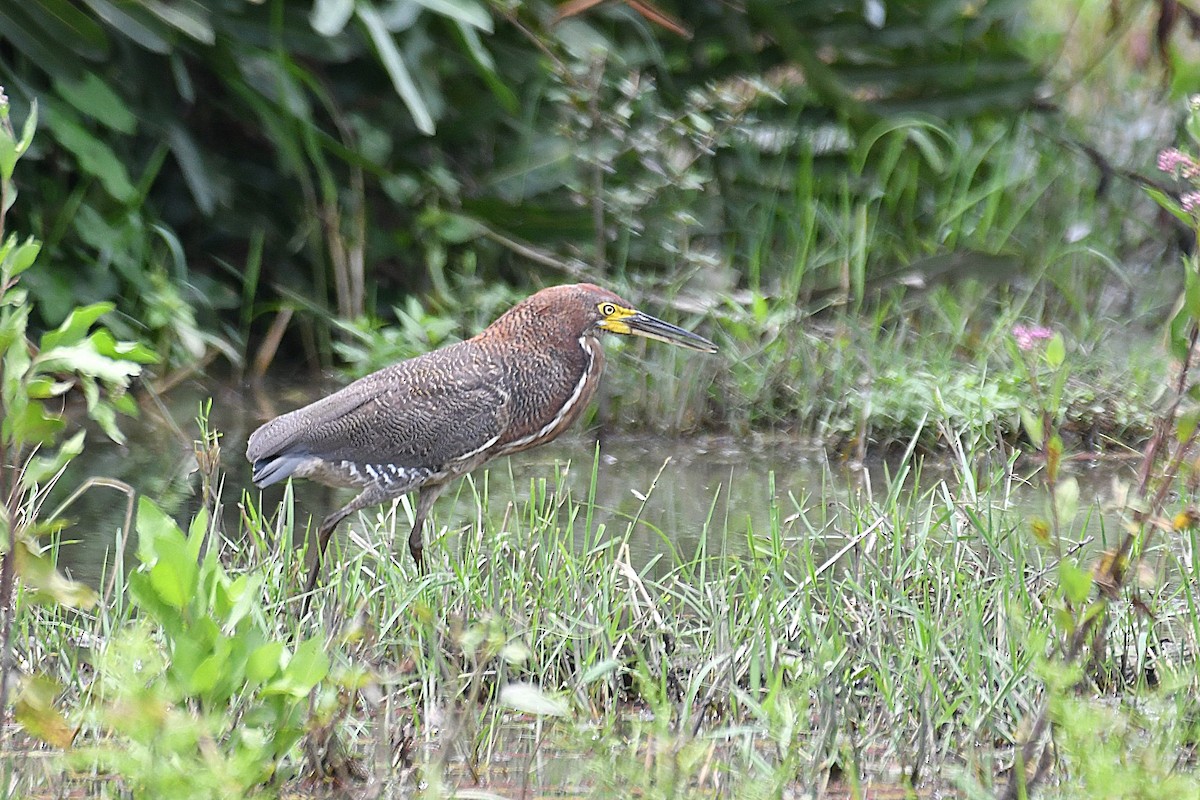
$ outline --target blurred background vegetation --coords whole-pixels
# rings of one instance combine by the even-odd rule
[[[1192,10],[1172,0],[795,1],[525,2],[518,0],[217,0],[34,0],[0,7],[0,75],[19,121],[36,99],[43,132],[26,162],[10,227],[42,238],[44,268],[26,278],[44,326],[56,325],[78,304],[112,300],[122,315],[115,332],[151,344],[171,370],[227,362],[235,373],[264,370],[278,355],[322,367],[348,359],[362,370],[476,331],[514,299],[539,285],[584,277],[628,288],[692,315],[717,316],[722,336],[762,344],[803,317],[831,306],[866,313],[865,326],[882,331],[913,308],[901,299],[921,287],[923,312],[972,322],[960,299],[935,294],[945,284],[984,286],[988,296],[1021,297],[1029,284],[1052,287],[1019,313],[1096,321],[1104,304],[1121,303],[1125,320],[1138,316],[1126,289],[1167,265],[1182,236],[1141,194],[1159,148],[1171,142],[1183,95],[1199,86]]]

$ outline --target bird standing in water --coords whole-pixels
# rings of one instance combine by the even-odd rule
[[[318,531],[318,551],[308,585],[314,587],[322,554],[334,529],[347,515],[417,490],[418,494],[409,548],[418,566],[422,565],[424,523],[435,501],[451,481],[498,457],[513,454],[553,440],[577,419],[598,388],[605,361],[599,334],[637,335],[712,354],[718,349],[711,341],[639,311],[610,291],[584,283],[546,288],[518,303],[475,337],[377,371],[320,400],[267,422],[250,435],[246,456],[253,465],[253,482],[261,488],[295,475],[333,486],[359,488],[358,496],[323,520]]]

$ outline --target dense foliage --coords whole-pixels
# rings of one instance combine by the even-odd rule
[[[845,188],[838,176],[860,143],[881,137],[880,119],[993,119],[1028,107],[1037,78],[1009,36],[1022,2],[822,2],[674,3],[683,29],[658,25],[616,2],[559,20],[551,3],[502,1],[350,0],[223,2],[169,6],[154,2],[38,0],[0,8],[0,84],[8,86],[18,119],[35,98],[42,104],[45,133],[33,150],[20,225],[42,237],[49,269],[28,280],[47,324],[57,324],[75,303],[116,300],[130,325],[179,363],[217,347],[237,361],[257,320],[280,306],[350,319],[391,306],[407,293],[433,288],[445,302],[464,280],[527,282],[529,269],[587,270],[593,276],[624,270],[710,270],[723,285],[760,279],[763,244],[744,240],[764,215],[792,213],[779,199],[802,190],[803,173],[815,175],[817,196],[832,203]],[[932,202],[918,180],[942,160],[936,133],[914,126],[870,168],[905,175],[897,211],[917,221]],[[870,269],[914,254],[904,245],[872,255]],[[837,282],[832,270],[812,272],[814,285]],[[786,271],[795,253],[777,261]]]

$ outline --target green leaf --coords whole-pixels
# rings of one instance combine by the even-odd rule
[[[71,0],[41,0],[30,5],[37,9],[31,16],[44,31],[65,50],[89,60],[98,61],[106,59],[110,52],[110,43],[103,26]]]
[[[1190,213],[1184,210],[1181,205],[1172,198],[1160,190],[1149,187],[1143,187],[1146,193],[1161,207],[1170,213],[1183,223],[1190,230],[1194,225],[1195,221]]]
[[[1059,520],[1065,523],[1073,520],[1078,510],[1080,491],[1077,479],[1071,475],[1059,480],[1055,487],[1054,501]]]
[[[35,98],[30,104],[30,110],[22,126],[21,136],[19,140],[14,140],[7,128],[0,128],[0,175],[7,181],[12,175],[17,161],[25,153],[32,141],[37,124],[37,102]]]
[[[63,419],[56,415],[48,413],[41,401],[28,401],[22,398],[22,402],[10,404],[9,413],[4,417],[2,429],[4,437],[13,439],[17,445],[35,444],[43,446],[51,445],[65,426]]]
[[[111,404],[97,400],[89,404],[88,415],[112,441],[118,444],[124,444],[127,439],[116,423],[116,412]],[[95,383],[89,379],[81,382],[81,386],[86,389],[95,387]],[[98,390],[94,390],[91,394],[98,394]]]
[[[452,244],[463,244],[486,234],[487,228],[476,219],[462,214],[438,211],[421,222],[428,222],[442,240]]]
[[[1039,414],[1023,406],[1019,410],[1019,415],[1024,429],[1034,447],[1039,449],[1043,446],[1044,434],[1042,418]]]
[[[1062,401],[1063,395],[1069,375],[1069,369],[1062,368],[1055,371],[1053,377],[1049,390],[1047,400],[1047,408],[1057,410],[1062,408]]]
[[[129,417],[137,417],[139,409],[132,395],[128,394],[121,394],[120,396],[110,397],[111,405],[116,412]]]
[[[0,179],[7,183],[12,177],[18,157],[16,143],[12,136],[2,127],[0,127]]]
[[[1190,48],[1171,45],[1168,50],[1170,63],[1169,74],[1171,79],[1170,94],[1171,98],[1192,97],[1200,83],[1200,60],[1196,59]],[[1163,38],[1167,38],[1171,34],[1167,33]],[[1190,7],[1190,3],[1183,6]],[[1167,26],[1166,31],[1171,30]]]
[[[231,582],[228,588],[228,593],[233,603],[225,618],[224,624],[227,629],[232,629],[253,610],[259,601],[259,593],[265,578],[260,574],[243,574]]]
[[[40,370],[72,372],[96,378],[110,385],[121,386],[127,385],[129,379],[140,374],[142,367],[133,361],[112,358],[100,354],[90,336],[88,340],[73,345],[54,347],[39,354],[37,360]]]
[[[284,694],[296,697],[304,697],[328,674],[330,663],[321,640],[314,638],[302,642],[288,661],[280,677],[263,691],[274,694]]]
[[[206,216],[212,215],[217,205],[217,191],[213,181],[213,171],[207,167],[201,150],[183,125],[171,123],[167,130],[167,140],[187,186],[200,211]]]
[[[1062,634],[1069,637],[1074,632],[1076,625],[1074,616],[1065,608],[1060,607],[1054,610],[1053,618],[1056,625]]]
[[[81,113],[98,121],[107,127],[120,133],[130,135],[136,131],[137,118],[129,110],[120,96],[105,82],[93,72],[88,72],[79,80],[55,80],[54,85],[59,94]]]
[[[222,635],[216,621],[208,614],[202,612],[191,625],[187,633],[188,637],[199,644],[206,653],[214,651],[221,643],[228,641]]]
[[[366,28],[369,36],[390,78],[397,93],[408,108],[418,129],[426,135],[434,135],[435,125],[428,107],[416,85],[391,34],[373,5],[367,0],[359,0],[355,9],[357,16]]]
[[[151,585],[165,603],[180,610],[187,606],[196,590],[198,566],[188,552],[181,534],[176,538],[169,536],[159,540],[157,546],[157,560],[149,570]]]
[[[16,559],[16,573],[27,587],[35,591],[37,599],[44,602],[48,600],[69,608],[87,609],[95,605],[98,597],[95,591],[86,585],[66,578],[57,570],[49,557],[35,549],[32,543],[18,538],[15,549]]]
[[[476,28],[459,23],[455,23],[463,42],[477,70],[505,112],[514,115],[518,113],[520,104],[516,95],[497,75],[495,62],[490,53],[484,46]]]
[[[360,665],[355,665],[336,670],[332,680],[338,688],[357,691],[377,682],[377,676],[370,670]]]
[[[616,659],[609,658],[594,664],[586,670],[580,679],[580,683],[586,686],[617,671],[620,667],[620,662]]]
[[[177,524],[148,497],[142,496],[138,500],[136,527],[138,535],[137,558],[144,565],[151,565],[158,557],[160,543],[177,538],[182,543],[183,535]]]
[[[45,333],[42,337],[39,349],[44,352],[59,346],[73,345],[81,341],[95,322],[102,316],[115,308],[114,304],[110,302],[99,302],[88,306],[76,307],[56,330]]]
[[[38,118],[38,106],[37,101],[35,98],[30,104],[30,110],[23,124],[22,129],[21,137],[17,144],[16,150],[18,156],[23,155],[32,142],[36,130]]]
[[[1169,327],[1168,344],[1172,356],[1183,362],[1188,356],[1191,326],[1197,322],[1188,312],[1185,305],[1179,308],[1178,312],[1172,317]]]
[[[1185,442],[1195,432],[1200,421],[1200,408],[1192,408],[1180,413],[1176,426],[1176,436],[1178,441]],[[1194,384],[1193,389],[1198,388]]]
[[[14,277],[25,271],[34,264],[40,252],[41,242],[29,236],[25,242],[11,250],[4,263],[3,268],[4,274],[10,277]]]
[[[154,620],[161,625],[167,634],[173,636],[178,633],[182,625],[182,619],[178,611],[164,603],[152,586],[148,573],[139,569],[129,574],[128,581],[129,595],[140,611],[144,618]]]
[[[328,37],[334,37],[341,33],[354,12],[354,0],[315,0],[309,19],[312,28],[323,36]]]
[[[291,682],[293,686],[302,687],[305,694],[325,678],[329,671],[330,661],[324,649],[324,642],[317,638],[313,638],[300,643],[284,670],[285,678]]]
[[[128,360],[143,364],[157,363],[159,359],[154,351],[140,342],[122,341],[116,340],[108,329],[101,328],[94,331],[89,338],[98,353],[107,357],[118,360]]]
[[[491,16],[483,6],[471,0],[415,0],[416,3],[435,13],[489,33],[493,32],[493,24]]]
[[[118,31],[144,49],[162,55],[169,55],[172,51],[174,36],[173,32],[145,11],[140,5],[121,0],[117,3],[113,3],[108,0],[82,0],[88,7],[113,30]]]
[[[260,646],[251,653],[248,659],[246,667],[246,680],[256,683],[263,683],[272,678],[279,672],[284,646],[282,642],[272,641]]]
[[[199,663],[191,673],[189,680],[189,691],[196,695],[205,695],[212,691],[224,673],[229,657],[229,647],[217,647],[217,650]]]
[[[1056,368],[1062,365],[1065,359],[1065,344],[1061,333],[1056,333],[1048,342],[1045,349],[1045,358],[1048,365],[1052,368]]]
[[[192,632],[182,628],[172,637],[174,646],[171,653],[170,667],[173,677],[177,680],[184,691],[190,691],[193,675],[203,661],[208,658],[211,653],[210,648],[196,637],[188,635]]]
[[[1059,576],[1064,595],[1071,603],[1077,605],[1086,600],[1090,592],[1093,580],[1091,572],[1087,571],[1068,561],[1062,561],[1059,565]]]
[[[9,391],[22,379],[31,361],[25,336],[31,307],[28,303],[22,302],[15,310],[0,312],[0,352],[5,358],[4,370],[5,378],[4,388]],[[19,365],[10,363],[9,356],[14,349],[24,354],[25,364]],[[20,371],[11,371],[16,366],[20,366]]]
[[[81,430],[72,436],[58,448],[52,456],[38,455],[30,459],[21,475],[21,486],[27,490],[42,485],[55,476],[73,459],[83,451],[86,432]]]
[[[88,58],[85,46],[78,49],[63,47],[61,43],[71,41],[69,32],[61,38],[45,30],[49,26],[35,22],[22,14],[24,6],[32,5],[27,3],[0,2],[0,28],[7,43],[26,56],[28,60],[46,74],[77,74],[86,68],[79,57]]]
[[[521,712],[541,716],[565,716],[569,709],[567,702],[559,696],[548,693],[538,687],[528,683],[520,682],[514,682],[503,686],[500,691],[499,700],[501,705]]]
[[[26,385],[26,395],[32,399],[48,399],[61,396],[71,389],[74,385],[74,381],[61,381],[42,376],[29,380]]]
[[[211,12],[201,3],[175,3],[169,4],[160,0],[142,0],[141,5],[166,24],[198,42],[205,45],[213,45],[217,39],[210,18]]]
[[[207,508],[201,507],[190,523],[186,540],[188,554],[193,561],[198,561],[205,540],[208,534],[209,524],[209,513]],[[219,574],[224,575],[215,559],[215,550],[209,549]]]
[[[1193,264],[1189,263],[1184,271],[1185,275],[1185,307],[1193,320],[1200,320],[1200,277]]]
[[[61,749],[69,748],[74,738],[75,730],[54,705],[54,699],[62,690],[56,681],[44,675],[33,675],[21,678],[21,689],[14,703],[14,718],[30,735],[54,747]]]
[[[22,337],[9,342],[4,351],[3,373],[4,379],[2,388],[4,400],[9,406],[7,413],[12,414],[19,402],[27,400],[28,396],[24,389],[26,381],[31,378],[30,369],[33,363],[28,344]],[[20,333],[24,333],[28,311],[28,306],[12,315],[19,318]],[[13,332],[6,329],[3,333],[5,339]]]
[[[523,642],[517,641],[505,643],[500,649],[498,654],[501,659],[510,664],[521,664],[526,662],[530,658],[532,654],[529,648]]]
[[[122,203],[133,203],[136,199],[136,192],[123,163],[106,143],[94,136],[66,113],[53,109],[47,120],[55,140],[74,155],[82,172],[97,179],[111,197]]]
[[[1084,624],[1103,613],[1108,608],[1108,603],[1102,598],[1090,603],[1080,616],[1080,624]]]

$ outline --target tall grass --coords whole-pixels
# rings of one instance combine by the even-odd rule
[[[768,522],[760,529],[719,513],[718,497],[696,499],[710,509],[702,531],[664,531],[658,551],[636,557],[628,544],[638,522],[597,524],[592,491],[580,497],[559,481],[533,480],[525,500],[493,502],[497,470],[462,484],[474,516],[438,516],[424,575],[392,548],[407,535],[410,511],[405,503],[359,518],[333,551],[309,617],[298,618],[305,551],[292,546],[297,515],[289,492],[280,508],[264,510],[245,497],[240,534],[207,539],[231,572],[262,581],[251,610],[283,642],[315,633],[325,638],[335,669],[362,675],[355,689],[316,704],[303,742],[287,755],[268,792],[302,790],[314,773],[371,776],[396,797],[424,783],[433,798],[473,785],[506,797],[556,790],[600,797],[780,797],[836,785],[848,791],[874,784],[985,795],[1011,762],[1020,724],[1039,700],[1055,648],[1054,556],[1029,533],[1023,511],[1015,510],[1027,466],[964,449],[953,474],[931,477],[911,448],[884,479],[844,486],[830,475],[808,494],[780,496],[769,476],[760,490]],[[1178,785],[1197,786],[1191,762],[1171,760],[1191,746],[1197,694],[1193,538],[1159,544],[1143,596],[1152,618],[1128,604],[1114,607],[1107,642],[1084,669],[1086,691],[1113,698],[1112,729],[1097,722],[1098,707],[1063,701],[1061,756],[1075,766],[1047,796],[1074,797],[1087,788],[1089,752],[1115,736]],[[138,618],[125,599],[126,575],[118,571],[112,601],[93,614],[32,605],[22,594],[16,642],[27,666],[49,670],[67,688],[60,704],[81,728],[77,744],[111,738],[79,711],[93,701],[93,665]],[[12,777],[19,792],[78,785],[117,790],[116,776],[58,773],[58,760],[27,754]],[[1079,548],[1098,548],[1110,534],[1099,499],[1070,535]],[[677,545],[694,532],[694,548]]]

